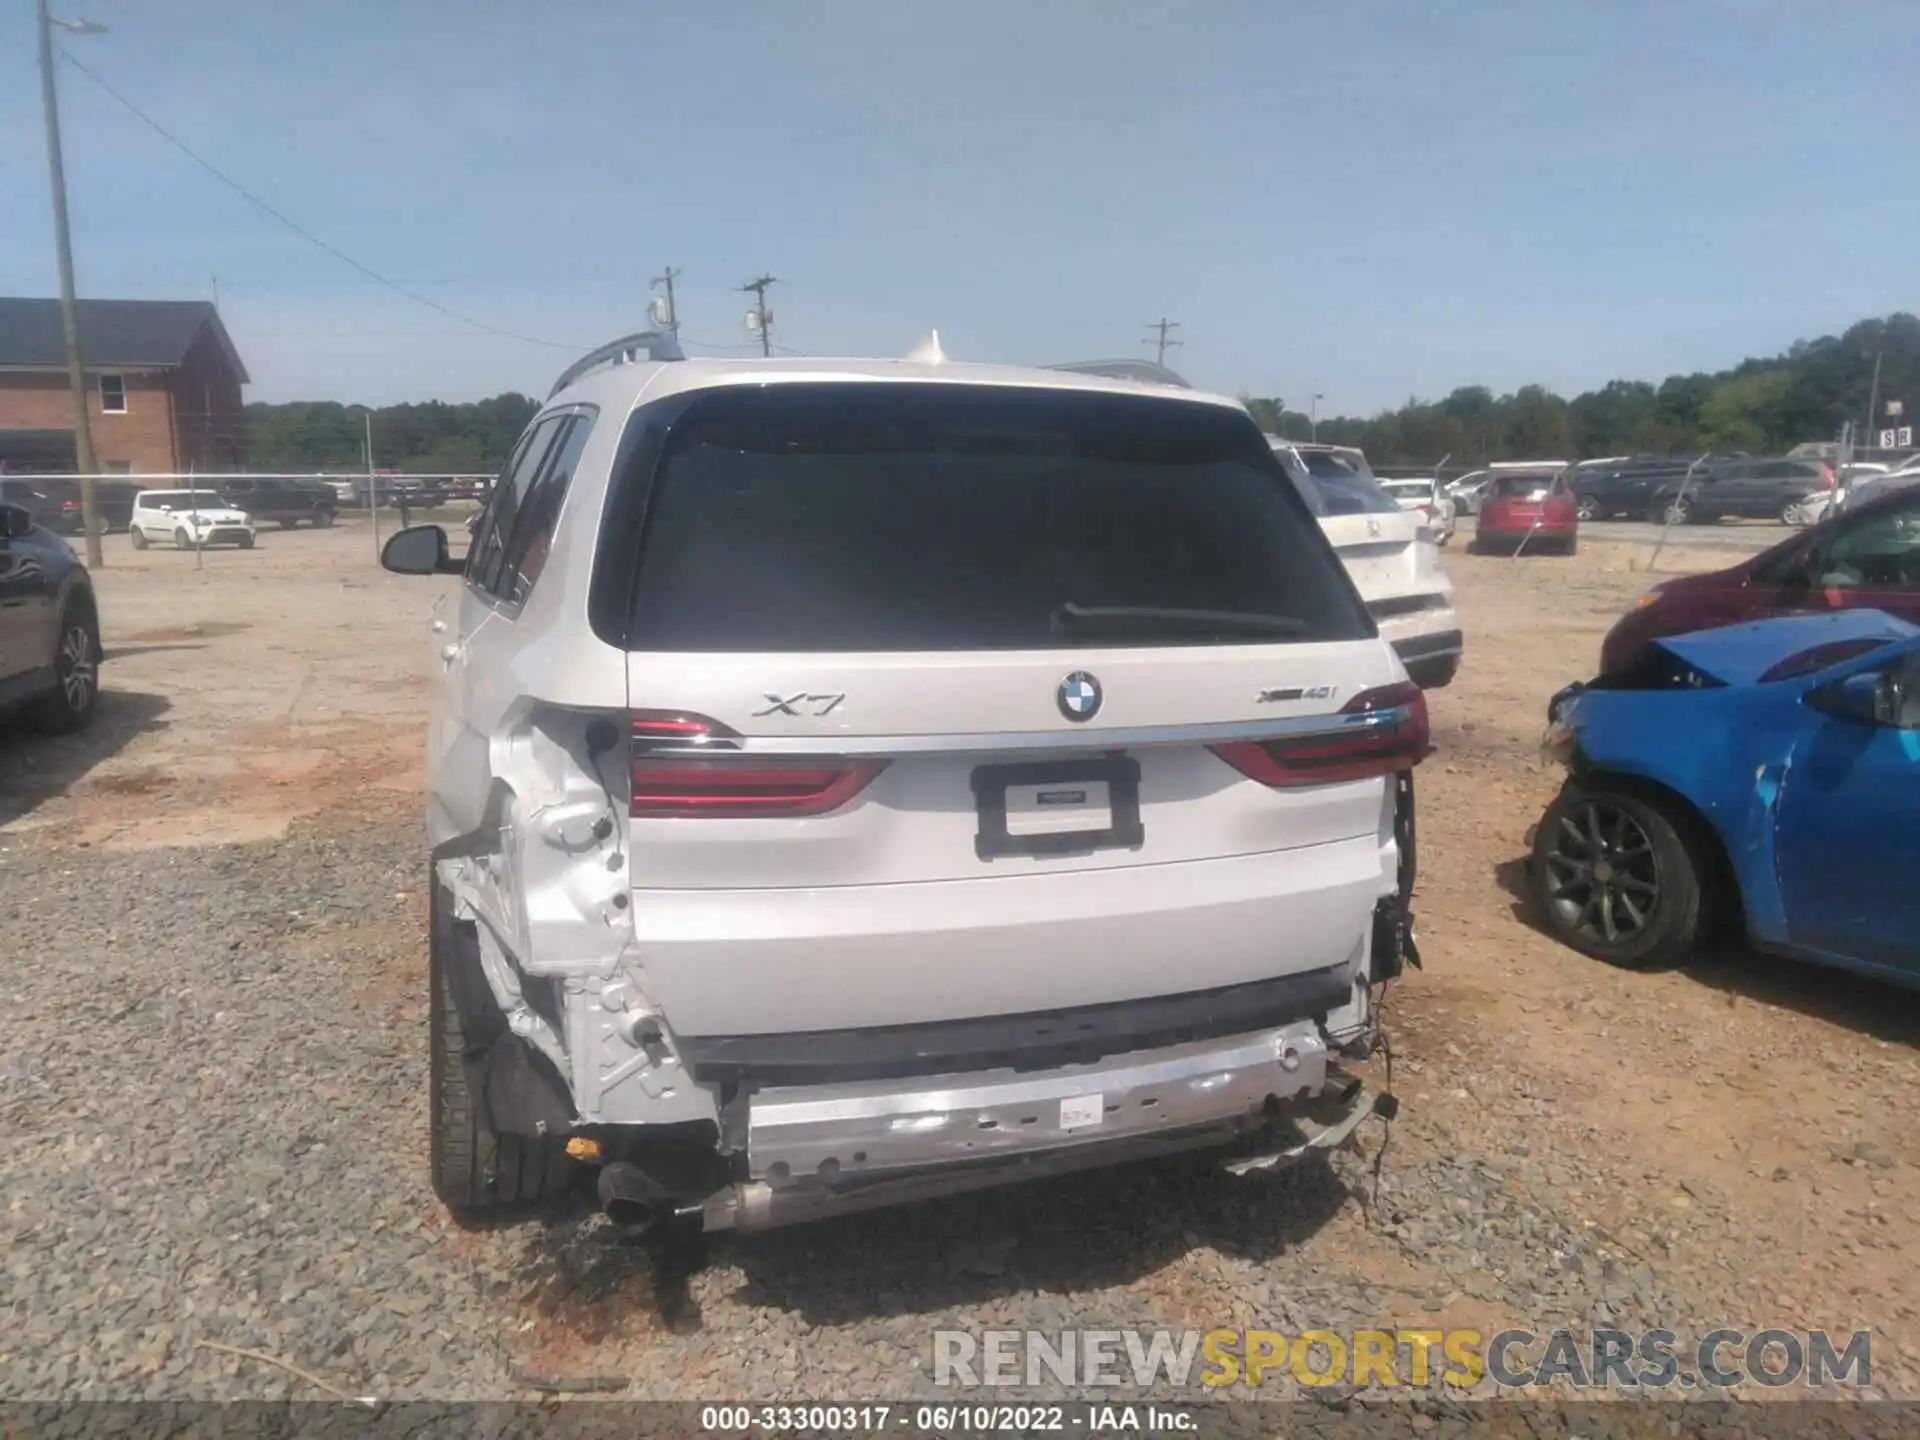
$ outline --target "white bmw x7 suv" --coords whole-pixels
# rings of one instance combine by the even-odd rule
[[[432,1180],[456,1215],[547,1197],[596,1166],[601,1203],[622,1224],[751,1228],[1195,1147],[1218,1146],[1231,1171],[1269,1168],[1342,1143],[1377,1102],[1337,1061],[1371,1048],[1377,988],[1412,958],[1413,766],[1429,751],[1426,705],[1254,422],[1235,400],[1094,375],[915,361],[648,359],[634,336],[576,364],[518,442],[463,562],[433,525],[399,531],[384,550],[390,571],[464,577],[437,613],[439,684],[429,755]]]

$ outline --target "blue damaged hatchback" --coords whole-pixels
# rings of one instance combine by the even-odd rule
[[[1586,955],[1636,969],[1684,961],[1716,914],[1742,918],[1750,944],[1760,950],[1920,984],[1920,667],[1920,628],[1879,611],[1782,618],[1666,638],[1649,644],[1631,668],[1559,692],[1550,708],[1549,750],[1569,768],[1568,780],[1537,826],[1529,871],[1532,901],[1549,932]]]

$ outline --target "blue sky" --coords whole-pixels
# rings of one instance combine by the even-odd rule
[[[1548,383],[1569,394],[1609,379],[1715,367],[1920,302],[1920,193],[1910,153],[1920,122],[1917,27],[1900,0],[1459,3],[1088,0],[331,1],[326,6],[237,0],[58,0],[112,31],[65,42],[89,67],[219,167],[349,255],[454,309],[567,348],[530,346],[463,327],[381,288],[258,213],[64,64],[61,84],[80,291],[101,297],[204,298],[212,277],[260,399],[464,399],[512,388],[540,393],[578,349],[643,324],[650,275],[680,266],[683,333],[714,345],[744,346],[742,281],[770,269],[779,341],[807,354],[902,354],[931,326],[956,358],[1036,362],[1145,352],[1142,327],[1163,314],[1183,323],[1174,362],[1200,384],[1354,414],[1468,384]],[[31,6],[19,0],[0,19],[0,294],[55,293]]]

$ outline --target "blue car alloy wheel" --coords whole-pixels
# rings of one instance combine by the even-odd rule
[[[1702,932],[1704,901],[1701,879],[1707,867],[1686,834],[1691,829],[1648,798],[1626,789],[1586,788],[1576,783],[1564,790],[1542,817],[1535,839],[1530,878],[1536,908],[1549,933],[1583,953],[1630,969],[1675,964],[1688,959]]]

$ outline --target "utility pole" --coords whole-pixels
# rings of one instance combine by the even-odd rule
[[[371,409],[364,413],[364,426],[370,527],[372,532],[376,564],[381,554],[378,508],[378,485],[375,468],[371,434]]]
[[[1878,417],[1878,394],[1883,356],[1883,352],[1877,352],[1876,357],[1865,424],[1869,446],[1877,446],[1876,425]]]
[[[1159,321],[1146,327],[1149,331],[1157,332],[1156,337],[1147,339],[1144,343],[1156,346],[1156,363],[1164,365],[1166,352],[1169,348],[1181,346],[1184,341],[1169,339],[1169,331],[1181,328],[1180,322],[1171,322],[1163,316]]]
[[[674,288],[674,282],[682,272],[669,265],[663,274],[652,278],[650,285],[656,288],[664,287],[666,304],[666,326],[670,334],[677,336],[679,327]]]
[[[771,356],[770,333],[772,318],[766,306],[765,293],[768,287],[777,282],[775,276],[764,274],[738,288],[743,292],[756,294],[756,306],[748,315],[749,330],[758,330],[762,345],[763,356]]]
[[[1317,408],[1320,401],[1325,398],[1324,393],[1314,393],[1310,400],[1310,438],[1312,443],[1317,443]]]
[[[79,344],[77,306],[53,58],[52,29],[58,23],[64,28],[85,34],[101,29],[87,22],[55,22],[49,13],[48,0],[37,0],[38,39],[47,149],[53,204],[61,295],[62,324],[74,417],[75,457],[78,468],[87,564],[95,569],[104,566],[100,520],[94,478],[98,468],[92,441],[85,376]]]

